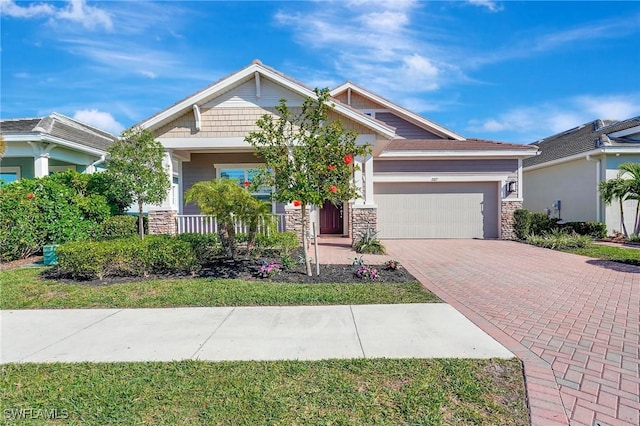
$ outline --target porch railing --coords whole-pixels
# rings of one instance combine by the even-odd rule
[[[178,234],[189,233],[197,233],[202,234],[218,232],[218,226],[215,217],[204,215],[178,215]],[[258,227],[258,233],[268,233],[271,228],[268,221],[275,224],[277,231],[281,232],[285,231],[285,214],[273,214],[273,215],[261,218]],[[244,222],[240,220],[235,220],[235,229],[236,233],[244,233],[248,232],[249,226]]]

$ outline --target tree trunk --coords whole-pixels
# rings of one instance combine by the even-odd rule
[[[144,231],[143,210],[143,203],[140,201],[138,201],[138,205],[139,209],[138,210],[139,234],[141,239],[144,239]]]
[[[302,226],[302,240],[304,257],[306,272],[308,276],[312,276],[312,272],[311,265],[307,249],[307,239],[306,214],[307,216],[306,210],[306,206],[303,202],[301,206]]]
[[[619,198],[619,204],[621,223],[622,228],[624,237],[626,238],[628,237],[628,233],[626,227],[625,221],[624,218],[624,214],[623,203],[622,199]]]
[[[235,230],[232,224],[230,227],[227,223],[222,222],[218,224],[219,228],[219,235],[221,244],[225,252],[225,255],[229,258],[234,259],[236,255],[237,247],[235,236]]]

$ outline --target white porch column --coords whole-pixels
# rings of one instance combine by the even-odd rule
[[[34,154],[34,177],[39,178],[49,175],[49,162],[50,152],[54,149],[56,145],[52,144],[44,144],[36,142],[28,142],[31,146],[33,150]]]
[[[177,204],[178,200],[176,200],[177,196],[177,192],[174,188],[173,179],[173,167],[172,156],[171,152],[167,150],[164,154],[162,162],[163,167],[167,173],[171,184],[164,199],[161,204],[151,205],[147,206],[148,211],[155,210],[163,210],[161,211],[170,210],[178,211]]]
[[[356,157],[354,160],[354,164],[356,167],[354,171],[354,185],[361,196],[355,199],[355,205],[362,205],[366,202],[362,196],[363,192],[363,173],[362,168],[363,164],[362,161],[362,157]]]
[[[374,199],[373,176],[373,156],[369,156],[368,155],[364,164],[364,174],[365,192],[364,190],[365,198],[365,205],[374,205],[375,203]]]
[[[35,157],[34,162],[34,176],[37,178],[48,176],[49,172],[49,162],[48,164],[49,157],[49,153],[43,153]]]

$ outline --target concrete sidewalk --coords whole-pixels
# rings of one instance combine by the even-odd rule
[[[0,363],[21,362],[83,362],[165,361],[190,359],[218,361],[223,360],[278,360],[287,359],[314,360],[334,358],[412,358],[510,358],[514,355],[448,304],[429,304],[329,306],[245,307],[147,309],[16,310],[0,312],[1,346]]]

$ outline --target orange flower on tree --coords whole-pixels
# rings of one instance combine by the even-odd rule
[[[32,199],[34,196],[34,194],[32,193],[28,193],[27,196],[28,199]]]
[[[330,192],[335,193],[337,192],[337,187],[335,185],[331,185],[329,188]]]
[[[245,180],[243,184],[245,188],[248,188],[250,186],[250,182]]]
[[[298,200],[293,200],[293,202],[292,202],[294,207],[299,207],[301,204],[302,203]]]
[[[346,156],[345,154],[344,160],[345,164],[349,165],[350,164],[353,162],[353,156],[351,154],[347,154]]]
[[[327,169],[330,171],[332,171],[336,169],[336,165],[332,164],[331,164],[327,166]]]

